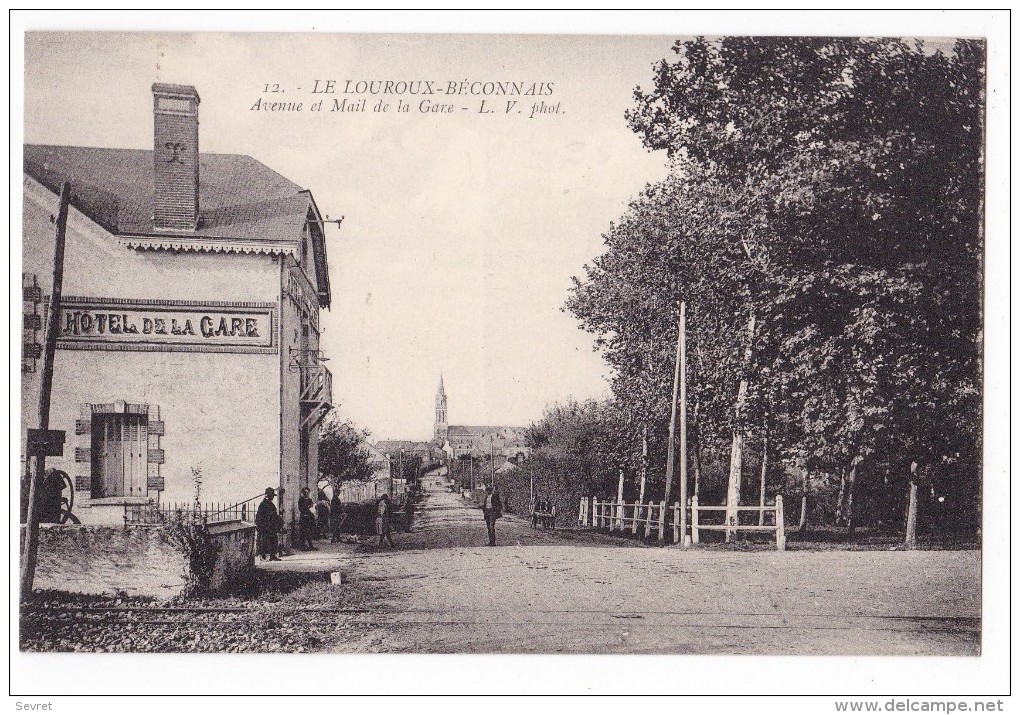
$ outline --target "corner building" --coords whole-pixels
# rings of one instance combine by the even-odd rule
[[[49,427],[67,432],[63,458],[48,458],[47,465],[66,471],[74,482],[74,513],[85,523],[120,523],[126,506],[195,501],[194,469],[201,469],[200,501],[230,505],[257,496],[270,486],[287,490],[281,505],[287,522],[295,521],[300,487],[316,488],[318,425],[332,404],[331,377],[319,350],[319,314],[331,301],[322,218],[311,194],[249,156],[198,153],[198,93],[192,86],[153,84],[154,150],[28,145],[24,147],[22,422],[22,463],[25,470],[25,428],[35,426],[46,310],[52,287],[54,224],[62,181],[70,182],[72,199],[67,226],[63,288]]]

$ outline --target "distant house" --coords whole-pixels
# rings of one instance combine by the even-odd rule
[[[376,442],[375,447],[393,460],[398,460],[402,452],[404,457],[419,456],[426,464],[438,458],[438,450],[432,443],[407,440],[381,440]]]
[[[376,446],[366,442],[361,445],[361,450],[368,455],[370,465],[372,466],[372,481],[378,481],[388,480],[391,475],[391,459]]]

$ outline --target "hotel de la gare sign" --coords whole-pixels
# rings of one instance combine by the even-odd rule
[[[216,352],[274,352],[274,303],[209,303],[178,301],[133,301],[70,297],[64,296],[61,301],[59,344],[63,349],[190,350]]]

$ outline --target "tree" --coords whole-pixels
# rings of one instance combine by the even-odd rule
[[[370,433],[366,430],[356,428],[350,420],[341,419],[334,409],[325,419],[320,431],[318,460],[320,472],[335,490],[340,483],[347,481],[364,481],[369,479],[373,472],[367,452],[363,446]]]
[[[981,147],[983,45],[961,40],[950,47],[931,43],[843,38],[702,38],[676,44],[677,61],[658,65],[653,90],[635,92],[636,106],[626,117],[650,149],[666,150],[671,177],[643,193],[605,235],[607,249],[575,284],[567,304],[615,370],[614,393],[623,410],[645,424],[661,423],[668,394],[663,350],[673,307],[682,298],[692,307],[689,328],[696,358],[690,386],[698,414],[694,431],[716,452],[730,441],[729,503],[739,500],[744,437],[755,432],[779,455],[814,475],[839,475],[835,514],[852,530],[855,491],[861,469],[898,473],[937,474],[939,465],[973,463],[980,445]],[[895,466],[897,449],[933,469]]]

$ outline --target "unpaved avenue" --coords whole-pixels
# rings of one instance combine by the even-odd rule
[[[365,617],[378,625],[371,637],[341,646],[341,650],[425,652],[722,653],[821,654],[845,655],[882,654],[965,655],[980,652],[979,552],[773,552],[741,552],[628,546],[621,540],[583,534],[554,534],[533,530],[522,520],[510,516],[498,522],[499,547],[488,548],[481,512],[466,506],[459,497],[433,484],[412,534],[396,534],[397,550],[362,547],[328,557],[361,586],[377,591],[379,610]]]

